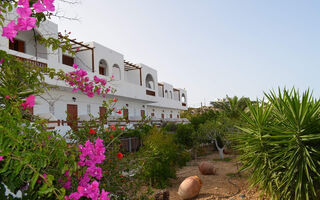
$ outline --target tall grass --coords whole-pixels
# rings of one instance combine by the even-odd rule
[[[277,92],[273,91],[265,95],[267,101],[248,105],[249,113],[243,113],[242,116],[248,125],[238,128],[243,131],[237,138],[238,147],[242,152],[241,160],[243,164],[242,170],[249,170],[252,172],[251,181],[254,186],[258,186],[272,199],[300,200],[319,199],[320,181],[320,101],[313,98],[309,89],[300,95],[298,90],[279,89]]]

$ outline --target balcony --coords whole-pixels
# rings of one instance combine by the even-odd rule
[[[17,58],[19,60],[28,64],[32,66],[41,67],[47,68],[45,67],[47,67],[47,63],[45,63],[31,59],[20,57],[21,56],[11,55]]]

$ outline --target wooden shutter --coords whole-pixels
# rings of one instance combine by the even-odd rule
[[[9,49],[24,53],[25,53],[25,42],[21,40],[13,39],[13,42],[9,41]]]
[[[127,120],[129,119],[129,114],[128,109],[124,109],[123,112],[123,118]]]
[[[141,110],[141,117],[144,118],[145,116],[145,110]]]
[[[172,114],[170,114],[170,118],[172,118]]]
[[[70,56],[64,55],[62,57],[62,63],[66,65],[73,66],[74,62],[74,58]]]
[[[107,112],[107,111],[106,107],[99,107],[100,120],[101,119],[104,117]]]
[[[17,40],[18,46],[18,47],[17,51],[20,52],[25,53],[25,42],[20,40]]]
[[[15,50],[14,47],[14,42],[11,42],[9,39],[9,49],[11,50]]]
[[[68,125],[72,127],[74,123],[76,123],[78,116],[78,110],[77,105],[71,104],[67,104],[67,117]]]
[[[164,114],[162,112],[161,117],[163,120],[164,118]]]

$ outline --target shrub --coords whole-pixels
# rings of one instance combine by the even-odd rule
[[[192,134],[194,131],[194,129],[192,125],[190,124],[179,124],[175,134],[174,135],[174,142],[183,146],[183,147],[190,148],[194,145],[193,144]]]
[[[168,122],[166,126],[165,125],[164,130],[168,131],[169,132],[176,132],[177,128],[178,130],[178,125],[177,124],[172,122]]]
[[[141,174],[145,180],[150,181],[151,185],[160,188],[164,188],[168,183],[169,178],[176,178],[176,169],[175,169],[178,164],[184,164],[188,158],[178,147],[174,142],[171,134],[166,134],[162,131],[155,127],[154,127],[146,137],[144,141],[144,146],[142,150],[143,151],[144,159],[142,165],[142,169]]]
[[[238,127],[244,132],[237,137],[239,149],[244,153],[240,156],[243,163],[242,170],[249,169],[252,173],[252,184],[260,186],[264,192],[274,199],[319,199],[320,183],[320,175],[318,170],[320,169],[320,148],[319,144],[320,140],[320,101],[313,98],[309,91],[304,92],[301,97],[298,90],[293,89],[290,91],[285,89],[281,92],[280,88],[278,94],[273,91],[265,95],[269,102],[261,101],[261,104],[249,105],[249,113],[242,116],[249,124],[245,127]]]

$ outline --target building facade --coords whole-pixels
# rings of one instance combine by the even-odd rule
[[[164,82],[159,82],[156,70],[151,67],[144,64],[133,64],[125,60],[123,55],[96,42],[83,43],[72,39],[73,48],[78,52],[73,56],[64,53],[59,49],[55,51],[45,47],[35,41],[34,34],[39,34],[44,37],[59,38],[58,25],[49,21],[45,21],[40,27],[34,30],[19,32],[13,43],[4,37],[0,37],[0,49],[20,58],[45,66],[68,72],[73,71],[72,64],[78,64],[80,68],[86,70],[91,78],[96,75],[100,78],[110,79],[111,75],[115,78],[109,83],[117,92],[109,95],[105,98],[98,96],[90,98],[80,92],[74,93],[70,87],[64,82],[47,78],[46,80],[49,84],[58,87],[36,97],[36,104],[33,109],[33,114],[38,115],[52,114],[56,120],[66,120],[68,115],[74,118],[84,118],[90,114],[97,117],[103,112],[102,103],[107,98],[117,98],[116,109],[124,109],[122,114],[113,113],[110,118],[117,119],[125,114],[129,120],[139,120],[144,116],[157,120],[180,120],[180,110],[187,110],[187,93],[185,89],[176,88],[172,85]],[[13,18],[15,14],[10,14],[7,18]]]

